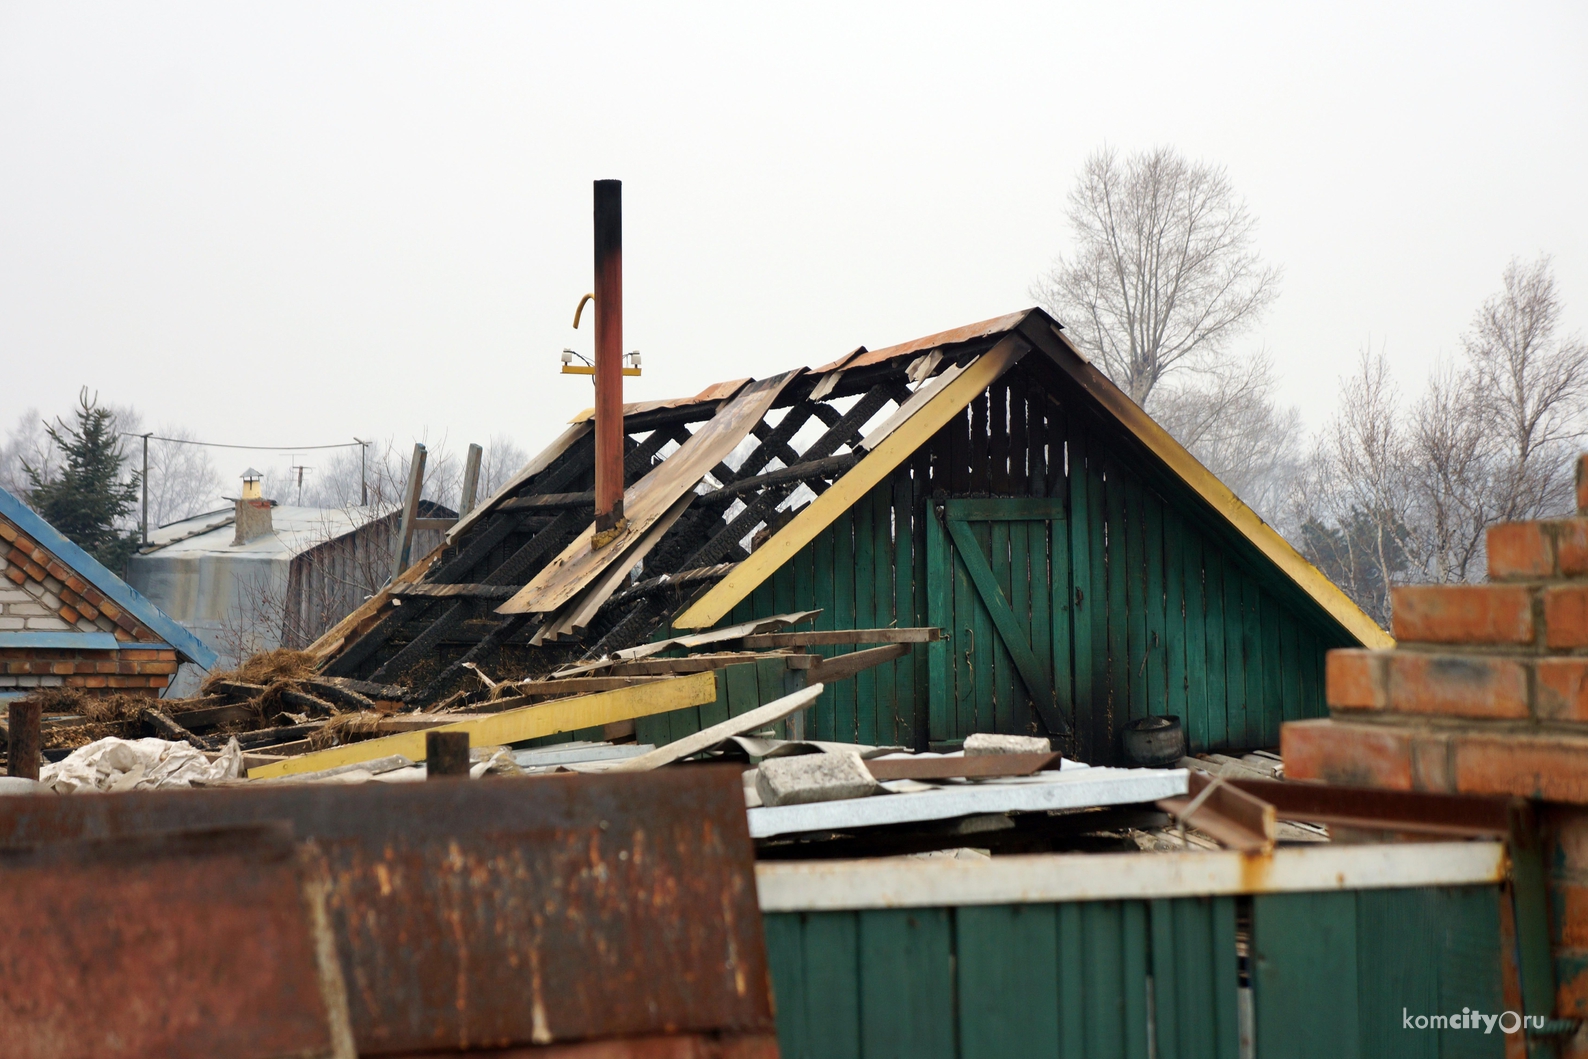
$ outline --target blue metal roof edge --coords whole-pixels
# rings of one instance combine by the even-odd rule
[[[101,632],[92,633],[63,631],[0,631],[0,648],[50,648],[88,650],[115,650],[122,646],[111,633]],[[153,644],[136,644],[140,648],[156,648]]]
[[[213,668],[217,660],[215,652],[136,590],[59,532],[39,515],[6,490],[0,486],[0,514],[12,522],[111,600],[162,637],[184,659],[206,669]]]

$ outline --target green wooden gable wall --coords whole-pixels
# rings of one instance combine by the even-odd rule
[[[972,732],[1034,734],[1043,731],[1033,699],[1045,699],[1069,727],[1068,754],[1096,764],[1118,762],[1121,726],[1134,718],[1167,713],[1182,716],[1192,753],[1277,746],[1281,721],[1324,715],[1323,660],[1328,648],[1357,645],[1350,634],[1040,353],[1025,358],[736,607],[722,624],[804,609],[821,609],[815,629],[939,625],[946,638],[828,689],[807,716],[806,737],[923,748],[960,740]],[[640,741],[672,740],[714,719],[756,705],[747,687],[737,708],[731,702],[638,721]]]

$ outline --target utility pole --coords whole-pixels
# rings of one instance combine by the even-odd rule
[[[149,543],[148,505],[149,501],[149,468],[148,449],[151,433],[142,434],[142,474],[141,478],[142,494],[142,504],[140,525],[141,543],[146,547]]]
[[[367,471],[367,449],[370,442],[354,437],[354,441],[360,445],[361,453],[361,506],[368,507]]]

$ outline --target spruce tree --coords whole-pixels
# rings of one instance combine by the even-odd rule
[[[55,426],[45,425],[49,436],[62,453],[62,465],[57,475],[45,479],[38,470],[24,463],[24,470],[33,484],[27,500],[54,527],[112,571],[121,572],[137,544],[137,535],[117,528],[137,506],[140,481],[136,472],[123,479],[123,457],[113,413],[89,398],[86,386],[80,393],[75,429],[57,418]]]

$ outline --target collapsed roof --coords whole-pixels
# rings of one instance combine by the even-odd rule
[[[844,510],[899,467],[1020,360],[1082,394],[1092,416],[1116,425],[1121,441],[1147,454],[1166,483],[1214,529],[1268,568],[1286,593],[1310,606],[1345,641],[1383,647],[1390,639],[1340,591],[1078,353],[1047,313],[1032,309],[875,351],[862,348],[821,367],[717,384],[688,399],[625,405],[627,529],[602,549],[593,549],[593,441],[589,412],[581,413],[557,439],[448,534],[447,541],[312,645],[327,673],[408,685],[410,702],[431,703],[463,683],[470,664],[490,662],[515,675],[532,676],[649,640],[665,627],[706,628],[717,623]],[[1061,457],[1044,470],[1031,463],[1033,485],[1042,473],[1057,481],[1066,471]],[[919,483],[922,496],[949,488],[947,478]]]

